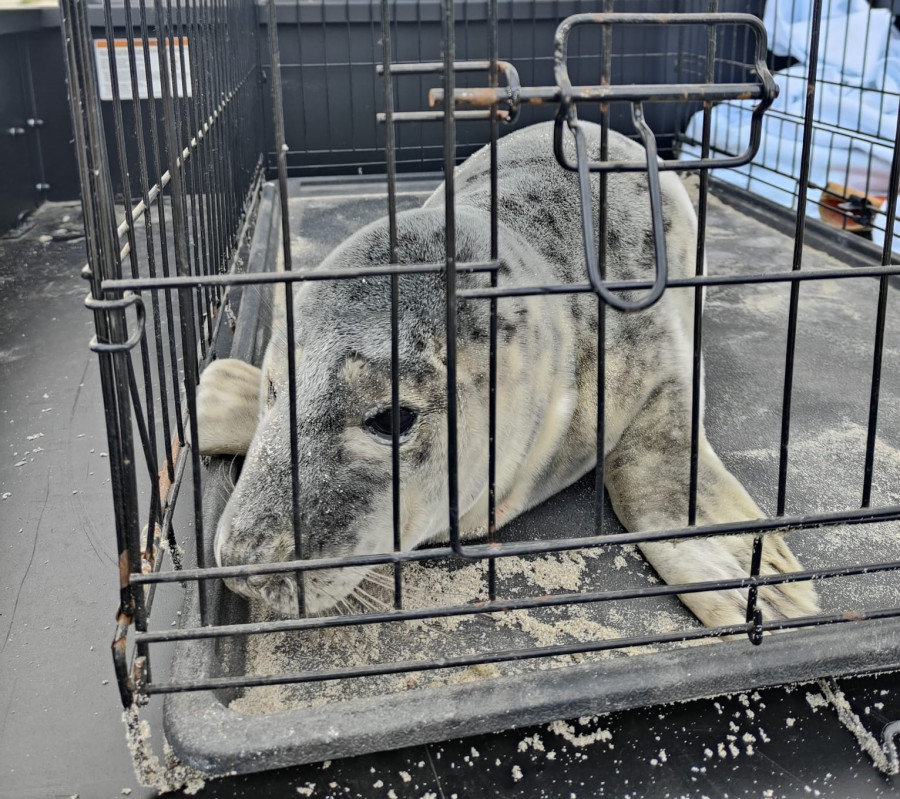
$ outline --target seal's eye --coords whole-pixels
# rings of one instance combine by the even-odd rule
[[[392,442],[393,434],[393,422],[392,409],[388,407],[364,419],[363,425],[367,432],[388,443]],[[399,435],[402,436],[409,432],[417,420],[417,413],[411,408],[404,406],[399,407]]]

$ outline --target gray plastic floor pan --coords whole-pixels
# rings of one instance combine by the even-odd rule
[[[900,668],[900,622],[890,619],[807,629],[767,636],[758,648],[743,638],[688,647],[670,644],[547,665],[534,661],[500,664],[459,681],[441,679],[441,673],[418,674],[405,685],[367,680],[293,687],[175,693],[166,697],[165,732],[179,759],[210,772],[248,772],[481,733],[521,725],[839,675]],[[801,288],[787,513],[797,514],[859,507],[878,283],[874,279],[810,282]],[[709,288],[704,327],[708,435],[715,449],[767,513],[775,513],[781,395],[789,289],[788,284]],[[369,183],[293,186],[290,202],[295,268],[312,267],[352,230],[386,213],[383,185]],[[315,651],[301,636],[260,637],[246,650],[241,640],[193,641],[177,645],[171,676],[174,681],[259,670],[261,649],[283,671],[332,667],[333,651]],[[790,269],[792,239],[733,206],[712,199],[709,216],[709,273],[754,273]],[[900,522],[803,531],[788,538],[804,567],[900,560]],[[888,320],[873,507],[900,503],[900,314],[894,312]],[[505,538],[567,537],[590,529],[593,512],[591,475],[500,531]],[[640,600],[627,610],[604,603],[590,607],[585,629],[627,635],[654,629],[690,629],[699,625],[673,596]],[[824,612],[854,614],[856,610],[895,607],[900,599],[900,573],[887,572],[821,582],[819,590]],[[434,654],[487,645],[493,652],[537,643],[527,624],[500,624],[482,617],[429,639]],[[636,553],[612,546],[579,564],[582,579],[607,590],[652,583],[657,578]],[[249,360],[259,358],[266,321],[254,318],[259,305],[246,290],[233,354]],[[220,585],[208,583],[215,624],[247,620],[255,611]],[[205,478],[205,529],[212,531],[225,500],[221,463],[213,462]],[[374,641],[392,662],[417,633],[415,628],[395,628]],[[851,255],[807,248],[804,266],[843,266]],[[400,208],[419,206],[435,184],[401,183]],[[199,625],[196,590],[188,590],[182,619],[185,626]],[[500,589],[536,591],[528,576],[512,575]],[[256,254],[276,241],[262,224],[255,233]],[[277,223],[268,186],[260,219]],[[431,575],[445,575],[468,565],[432,566]],[[610,532],[621,530],[607,503]],[[344,647],[346,638],[328,645]]]

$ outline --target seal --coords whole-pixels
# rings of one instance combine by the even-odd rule
[[[393,549],[389,276],[303,282],[295,292],[296,389],[301,517],[310,558],[385,553]],[[497,303],[498,322],[496,499],[498,524],[503,525],[577,480],[596,465],[598,299],[591,293],[502,298]],[[629,531],[663,530],[687,526],[690,458],[693,290],[669,289],[651,310],[605,314],[605,481],[616,515]],[[261,370],[229,359],[213,362],[202,375],[197,397],[200,452],[245,454],[243,469],[216,529],[215,552],[220,566],[282,561],[294,558],[288,383],[283,314],[272,335]],[[438,273],[399,278],[400,532],[404,550],[448,538],[446,358],[444,277]],[[499,140],[499,287],[584,282],[586,272],[576,176],[560,168],[552,153],[552,123],[522,129]],[[461,535],[483,536],[487,519],[489,302],[460,301],[457,322],[458,488]],[[607,278],[614,280],[647,279],[655,262],[646,174],[632,171],[608,176]],[[741,577],[749,574],[753,537],[735,536],[643,543],[639,548],[664,581],[673,584]],[[457,262],[485,262],[490,254],[490,155],[485,147],[456,169]],[[697,523],[703,525],[763,518],[764,514],[711,448],[700,420]],[[686,191],[674,172],[660,174],[669,266],[673,278],[694,273],[697,218]],[[421,208],[396,215],[399,263],[443,263],[444,255],[443,188],[439,188]],[[388,222],[384,218],[357,231],[322,262],[320,270],[338,270],[389,262]],[[351,567],[306,573],[306,612],[324,612],[351,594],[370,569]],[[808,582],[760,587],[757,602],[767,620],[816,613],[816,594]],[[296,616],[299,610],[293,574],[231,579],[228,586],[246,597],[258,597],[283,615]],[[745,623],[745,590],[681,594],[682,601],[707,625]],[[768,535],[763,548],[761,574],[800,571],[800,565],[779,535]],[[624,137],[610,133],[609,160],[644,161],[644,149]],[[484,273],[458,274],[459,288],[486,287],[489,279]],[[583,122],[594,158],[599,158],[599,127]]]

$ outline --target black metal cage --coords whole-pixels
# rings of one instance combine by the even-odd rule
[[[900,137],[850,130],[890,156],[889,188],[881,207],[810,177],[813,138],[821,127],[816,58],[809,59],[803,115],[797,120],[791,212],[714,179],[737,166],[755,176],[778,87],[759,2],[454,3],[450,2],[310,3],[174,0],[103,5],[102,28],[84,1],[62,0],[63,30],[87,234],[89,295],[103,387],[121,573],[119,620],[113,651],[123,704],[135,707],[159,694],[171,695],[165,731],[180,759],[207,772],[250,771],[538,721],[831,675],[897,668],[900,501],[892,469],[898,429],[897,327],[891,316],[892,248]],[[315,280],[363,281],[389,278],[391,500],[394,546],[374,554],[323,555],[310,549],[303,508],[293,288]],[[541,297],[548,303],[575,294],[594,296],[598,345],[597,469],[516,525],[497,529],[497,361],[504,356],[497,305],[512,298]],[[663,529],[627,531],[618,524],[604,492],[604,398],[611,396],[603,362],[610,315],[645,313],[667,291],[692,297],[690,444],[685,518]],[[272,310],[285,316],[290,428],[290,497],[295,551],[283,562],[217,566],[212,541],[218,518],[240,472],[240,458],[200,458],[196,389],[204,366],[228,355],[259,365],[273,326]],[[755,492],[767,518],[704,524],[697,507],[703,402],[702,354],[718,347],[726,361],[720,400],[747,350],[727,349],[728,321],[704,323],[703,307],[782,288],[783,315],[754,317],[771,334],[778,361],[756,370],[762,429],[757,445],[770,451]],[[447,540],[411,550],[402,547],[401,416],[398,311],[406,279],[437,274],[446,311]],[[585,270],[574,282],[505,285],[498,219],[497,145],[504,131],[539,119],[553,119],[555,157],[575,178]],[[486,305],[490,322],[486,535],[472,544],[461,537],[458,491],[457,322],[464,308]],[[665,585],[651,574],[624,580],[634,544],[735,536],[755,535],[749,566],[741,576]],[[340,207],[317,205],[329,192],[387,210],[390,235],[385,263],[323,272],[296,225],[325,225]],[[645,173],[654,263],[632,280],[608,280],[609,207],[608,174]],[[481,260],[457,262],[454,168],[483,143],[492,161],[490,247]],[[818,372],[859,437],[834,456],[842,492],[791,495],[815,432],[832,431],[802,380]],[[669,276],[659,176],[673,170],[693,173],[699,230],[692,275]],[[442,170],[445,215],[444,258],[434,263],[398,263],[397,215],[436,188]],[[384,598],[305,615],[304,582],[316,571],[379,566]],[[750,238],[775,229],[790,243],[785,262],[733,264],[711,258],[710,215],[756,223]],[[819,614],[767,619],[758,606],[760,588],[809,581],[862,586],[856,593],[837,589]],[[227,592],[224,581],[273,575],[295,580],[300,617],[277,618]],[[728,589],[746,591],[745,623],[703,627],[677,606],[675,597]],[[845,543],[803,570],[763,574],[770,533],[803,535],[812,553],[839,534]],[[820,285],[860,325],[842,362],[827,320],[809,329],[805,309]],[[610,129],[623,130],[642,143],[647,157],[638,164],[608,160]],[[163,591],[185,596],[177,629],[150,613]],[[746,138],[720,142],[721,108],[746,116]],[[281,686],[276,716],[247,710],[251,692]],[[881,249],[849,233],[864,211],[884,231]],[[830,227],[808,217],[810,186],[843,221]],[[818,54],[824,3],[813,2],[805,51]],[[472,581],[452,593],[429,597],[428,587],[463,574]],[[599,158],[591,160],[584,119],[601,123]],[[544,629],[567,612],[580,623],[554,638]],[[858,530],[879,530],[876,549],[854,550]],[[888,580],[867,606],[858,599],[877,574]],[[532,577],[547,565],[563,569],[557,583]],[[608,621],[657,615],[656,627]],[[710,428],[742,425],[717,416],[710,400]],[[896,108],[899,96],[882,86],[880,103]],[[344,236],[368,221],[348,212]],[[176,643],[172,669],[156,649]],[[281,310],[274,291],[287,285]]]

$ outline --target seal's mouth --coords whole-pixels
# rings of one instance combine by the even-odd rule
[[[299,601],[298,574],[293,571],[226,578],[225,583],[230,590],[251,601],[260,601],[282,618],[297,618],[303,616],[342,615],[391,610],[394,582],[376,566],[348,565],[302,571],[302,609]],[[215,559],[219,566],[228,567],[247,565],[281,564],[294,559],[294,540],[292,530],[285,528],[281,519],[263,524],[257,517],[251,521],[242,513],[236,517],[230,501],[220,516],[214,541]],[[321,545],[321,538],[314,538],[309,544],[315,553],[313,557],[327,557],[372,554],[368,546],[337,552]],[[381,549],[374,547],[375,552],[390,549],[388,545]]]
[[[365,591],[361,586],[376,577],[371,567],[349,567],[341,569],[328,569],[306,572],[303,577],[304,605],[304,616],[318,616],[334,613],[355,613],[362,609],[377,610],[371,603],[379,601],[372,596],[370,585]],[[261,600],[276,613],[285,618],[296,618],[300,616],[298,584],[294,572],[272,575],[257,575],[246,578],[234,578],[226,579],[227,586],[236,593],[250,600]],[[380,582],[374,581],[374,587],[380,587]]]

